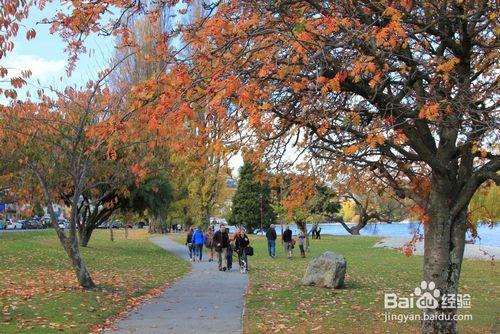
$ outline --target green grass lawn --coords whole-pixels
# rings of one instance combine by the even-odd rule
[[[306,259],[300,259],[297,246],[292,260],[286,259],[283,247],[277,245],[277,259],[268,258],[266,240],[262,237],[252,237],[252,244],[255,249],[255,256],[250,258],[250,286],[246,300],[245,333],[276,333],[281,332],[310,333],[414,333],[420,332],[420,323],[417,321],[406,323],[389,322],[384,324],[384,292],[396,292],[408,297],[422,280],[422,266],[423,260],[421,256],[407,257],[394,250],[371,248],[380,238],[368,237],[326,237],[319,240],[311,240],[311,252]],[[463,333],[483,333],[490,332],[492,327],[499,322],[499,283],[500,271],[497,262],[464,260],[460,292],[471,294],[471,308],[461,313],[471,313],[474,320],[459,322],[459,330]],[[338,290],[301,286],[301,279],[310,260],[316,253],[331,250],[346,257],[347,263],[346,288]]]
[[[124,312],[126,308],[139,303],[151,293],[156,293],[158,288],[184,275],[189,269],[189,263],[165,251],[148,241],[145,231],[131,231],[129,240],[124,240],[123,231],[115,231],[115,241],[111,242],[107,231],[96,231],[87,248],[82,248],[82,255],[99,289],[86,291],[79,288],[68,259],[53,230],[43,232],[15,233],[0,233],[0,333],[53,333],[61,330],[67,333],[87,333],[101,325],[109,318]]]

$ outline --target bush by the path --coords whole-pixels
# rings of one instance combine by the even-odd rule
[[[312,252],[308,254],[306,259],[300,259],[297,249],[292,260],[288,260],[282,247],[277,242],[277,256],[274,260],[268,257],[266,240],[262,237],[252,237],[252,243],[256,255],[250,258],[250,284],[249,293],[246,300],[245,333],[420,333],[420,321],[402,323],[394,321],[384,323],[384,315],[386,311],[394,313],[410,313],[402,310],[384,310],[384,292],[396,292],[402,296],[409,297],[422,280],[423,257],[419,256],[408,257],[393,250],[371,248],[380,238],[364,237],[324,237],[320,240],[312,240]],[[464,260],[459,293],[471,294],[472,300],[470,309],[458,312],[472,314],[473,321],[459,321],[459,330],[463,333],[485,333],[490,331],[498,315],[498,300],[495,294],[500,288],[500,271],[498,262]],[[336,290],[302,286],[301,281],[308,263],[314,255],[329,250],[345,255],[349,265],[345,282],[345,289]],[[418,313],[415,309],[411,313]]]
[[[110,317],[122,312],[129,306],[139,302],[144,296],[167,283],[184,275],[189,269],[189,263],[170,254],[148,241],[146,231],[130,231],[129,240],[124,240],[123,231],[115,231],[115,242],[110,242],[108,231],[96,231],[90,247],[82,249],[82,255],[99,289],[84,292],[78,285],[68,259],[58,241],[54,231],[19,233],[0,233],[0,333],[53,333],[59,330],[65,333],[87,333]]]

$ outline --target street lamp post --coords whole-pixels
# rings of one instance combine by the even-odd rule
[[[260,196],[260,230],[262,233],[263,229],[263,196],[262,191],[261,189]]]

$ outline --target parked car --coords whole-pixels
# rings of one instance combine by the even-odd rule
[[[29,221],[29,225],[31,229],[44,229],[45,227],[41,221],[37,220],[34,219]]]
[[[119,221],[104,221],[106,222],[102,222],[98,227],[98,228],[103,229],[116,228],[114,229],[123,227],[123,224]]]
[[[103,221],[105,222],[102,222],[98,225],[97,226],[98,229],[104,229],[108,228],[108,224],[109,222],[107,221]]]
[[[8,223],[7,228],[8,229],[13,230],[11,229],[18,230],[23,229],[23,225],[22,222],[12,222],[12,221]]]
[[[22,220],[23,228],[24,229],[32,229],[34,228],[31,220],[24,220],[23,222]]]
[[[260,229],[255,229],[254,232],[255,235],[265,235],[266,231],[265,229],[262,229],[258,228]]]
[[[40,221],[44,226],[44,228],[48,228],[53,226],[52,225],[51,218],[49,216],[45,216],[41,218]]]

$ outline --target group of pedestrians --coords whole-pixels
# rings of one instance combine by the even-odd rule
[[[206,248],[209,262],[214,261],[214,251],[217,255],[218,265],[219,271],[228,271],[232,269],[232,263],[233,251],[237,253],[240,269],[243,273],[248,271],[248,255],[254,255],[249,253],[250,240],[242,228],[238,228],[232,240],[225,226],[222,225],[219,230],[214,232],[213,226],[208,227],[204,234],[200,227],[195,228],[191,227],[187,235],[185,244],[188,246],[190,261],[202,261],[203,251],[203,245]]]
[[[304,247],[306,234],[303,228],[299,228],[296,241],[291,230],[288,225],[282,234],[282,243],[284,246],[287,257],[291,259],[293,255],[293,250],[296,243],[299,245],[300,252],[302,258],[305,258],[305,249]],[[273,258],[277,255],[275,254],[277,235],[274,224],[272,224],[266,233],[266,237],[268,245],[268,252],[269,256]]]
[[[217,255],[218,269],[221,271],[228,271],[232,269],[232,264],[233,252],[237,253],[240,270],[243,272],[248,272],[248,256],[253,254],[253,248],[250,247],[250,240],[242,228],[238,228],[232,239],[230,236],[226,227],[222,225],[219,230],[215,231],[213,226],[208,227],[204,233],[200,227],[195,228],[191,227],[187,235],[186,241],[189,251],[189,256],[192,261],[202,261],[203,253],[203,247],[206,248],[209,262],[214,261],[214,255]],[[286,255],[290,260],[293,256],[293,250],[298,243],[301,259],[306,257],[305,247],[306,231],[302,228],[298,228],[296,239],[288,225],[282,233],[281,239]],[[276,254],[276,241],[278,237],[273,223],[266,232],[266,236],[268,248],[268,253],[271,258],[275,258]],[[321,229],[316,226],[310,231],[314,238],[320,238],[319,234]]]
[[[321,227],[320,227],[316,224],[315,223],[312,227],[310,232],[312,236],[312,239],[321,239]]]

